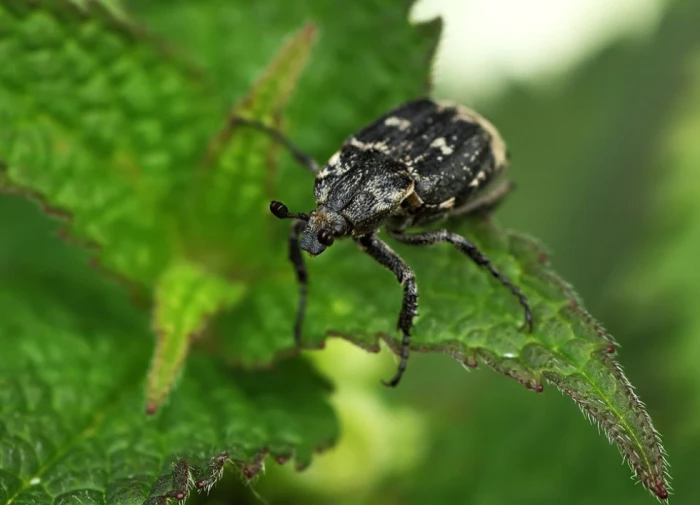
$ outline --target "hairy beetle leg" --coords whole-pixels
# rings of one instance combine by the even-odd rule
[[[520,303],[524,310],[525,314],[525,321],[520,328],[521,331],[526,331],[529,333],[531,333],[533,329],[533,321],[530,307],[528,302],[525,296],[521,294],[518,289],[518,295]]]
[[[414,273],[398,254],[391,249],[388,245],[372,234],[355,239],[361,249],[394,274],[403,287],[403,299],[397,327],[402,332],[402,338],[400,352],[400,361],[395,375],[388,381],[381,381],[386,387],[397,387],[406,369],[410,351],[410,334],[413,324],[413,320],[417,315],[417,304],[418,292]]]
[[[299,244],[299,236],[307,223],[301,220],[297,220],[293,222],[289,239],[289,258],[293,265],[299,287],[299,297],[297,313],[294,328],[294,337],[298,347],[301,343],[302,326],[305,314],[308,288],[308,276]]]
[[[415,234],[407,234],[397,231],[388,230],[392,237],[401,242],[412,245],[425,246],[440,243],[450,243],[458,250],[467,256],[478,265],[487,270],[504,286],[517,298],[524,311],[525,317],[524,328],[531,332],[533,324],[531,311],[528,300],[522,293],[519,288],[512,284],[510,280],[502,274],[493,266],[489,260],[475,245],[465,238],[459,235],[443,229]]]

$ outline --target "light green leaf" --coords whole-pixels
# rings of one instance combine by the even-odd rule
[[[188,210],[188,226],[185,233],[190,255],[200,258],[208,264],[239,278],[250,278],[252,274],[241,271],[241,263],[264,265],[269,256],[270,221],[269,202],[274,196],[272,192],[276,173],[275,161],[278,145],[267,136],[248,126],[233,126],[231,121],[237,118],[249,119],[279,129],[282,121],[282,112],[310,55],[316,31],[314,25],[306,25],[285,42],[249,92],[233,108],[226,123],[209,144],[206,158],[198,173],[190,191],[186,192],[183,199]],[[241,260],[249,253],[251,244],[256,244],[260,249],[254,256]]]
[[[155,303],[154,326],[158,339],[154,357],[149,374],[147,392],[147,411],[154,414],[170,390],[185,361],[191,340],[197,337],[204,328],[209,318],[219,311],[233,306],[244,293],[245,285],[238,283],[232,283],[188,263],[178,263],[169,267],[158,282],[155,293]]]
[[[249,130],[234,133],[229,122],[209,145],[205,167],[187,202],[194,200],[191,228],[185,231],[190,255],[198,256],[212,268],[235,273],[227,278],[189,263],[177,263],[166,270],[155,289],[155,327],[158,334],[158,344],[149,377],[147,411],[154,412],[168,394],[185,359],[191,338],[202,331],[211,316],[234,305],[241,299],[246,284],[234,278],[245,277],[236,265],[228,266],[236,256],[226,245],[231,239],[247,235],[249,240],[256,241],[255,230],[263,229],[252,216],[266,209],[262,194],[266,179],[271,181],[270,170],[260,170],[271,149],[269,139]],[[315,30],[309,25],[287,43],[251,91],[233,111],[231,117],[240,116],[278,125],[281,111],[307,58]],[[241,222],[233,234],[230,226],[233,222]]]

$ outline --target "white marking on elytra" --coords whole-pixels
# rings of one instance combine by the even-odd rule
[[[481,171],[477,173],[473,180],[469,185],[471,187],[477,187],[479,186],[481,181],[486,180],[487,175],[485,171],[481,169]]]
[[[455,110],[455,115],[454,120],[460,120],[478,124],[488,133],[491,138],[491,148],[495,163],[496,170],[504,169],[507,164],[507,148],[504,140],[494,125],[482,116],[474,111],[457,103],[442,101],[436,101],[438,112],[449,110]]]
[[[432,141],[430,145],[431,148],[436,148],[440,149],[443,155],[449,155],[453,153],[453,148],[447,145],[445,137],[439,137]]]
[[[455,201],[455,196],[451,198],[441,203],[440,203],[438,207],[442,209],[449,209],[453,207],[454,207]]]
[[[317,179],[323,179],[327,177],[332,174],[335,175],[340,175],[340,169],[339,165],[340,155],[340,150],[332,155],[327,164],[316,176]]]
[[[371,150],[376,150],[380,152],[386,152],[389,148],[388,144],[384,141],[379,142],[367,143],[360,141],[354,137],[351,137],[349,144],[359,149],[364,151]]]
[[[387,118],[384,122],[384,126],[394,126],[401,130],[405,130],[411,126],[411,121],[407,119],[394,116]]]

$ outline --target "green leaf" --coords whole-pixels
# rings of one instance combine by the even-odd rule
[[[407,20],[412,0],[378,0],[354,2],[351,8],[339,8],[338,3],[313,0],[284,2],[249,0],[205,0],[193,3],[187,0],[124,1],[137,20],[141,20],[168,39],[176,41],[211,74],[226,96],[234,98],[244,96],[290,34],[312,22],[318,29],[318,42],[288,109],[290,136],[320,161],[327,159],[347,135],[378,116],[392,106],[427,92],[432,57],[441,27],[440,20],[412,25]],[[280,187],[290,184],[308,196],[297,201],[312,203],[307,179],[290,175]]]
[[[230,308],[240,299],[244,292],[245,285],[238,283],[230,283],[189,263],[177,263],[168,268],[159,281],[155,293],[156,305],[154,319],[154,325],[158,338],[155,354],[149,375],[147,395],[147,410],[150,414],[155,412],[171,389],[178,373],[184,364],[190,342],[194,338],[202,331],[209,317],[220,310]]]
[[[5,282],[0,292],[0,305],[3,315],[0,321],[0,386],[0,504],[71,502],[119,504],[165,503],[167,498],[182,499],[191,489],[208,490],[218,480],[229,463],[248,479],[262,470],[266,454],[283,461],[295,456],[298,467],[308,465],[313,451],[333,443],[338,433],[335,419],[327,400],[330,389],[303,360],[288,360],[274,370],[253,372],[233,371],[216,363],[210,356],[195,353],[190,359],[182,385],[155,417],[146,417],[142,408],[142,378],[147,366],[148,346],[147,321],[119,300],[113,289],[87,293],[75,288],[69,279],[34,278],[27,272],[21,272],[21,282]],[[91,310],[85,311],[85,297],[91,300]],[[52,290],[59,288],[64,296],[54,297]]]
[[[3,127],[0,131],[0,179],[3,189],[39,198],[45,208],[70,220],[70,235],[97,250],[103,267],[146,288],[161,305],[153,318],[171,337],[161,342],[156,398],[176,373],[191,329],[200,327],[211,306],[233,304],[247,282],[255,281],[254,256],[232,255],[224,248],[200,255],[181,219],[191,217],[191,202],[182,200],[200,180],[210,138],[222,126],[229,99],[149,37],[114,18],[96,2],[74,3],[67,0],[9,1],[0,6],[0,57],[14,63],[0,68],[0,120]],[[59,248],[53,244],[39,255],[15,245],[1,259],[17,285],[5,283],[0,296],[2,311],[13,315],[0,321],[1,354],[0,379],[2,383],[0,489],[2,502],[83,500],[89,502],[164,502],[168,498],[183,498],[190,478],[205,490],[218,478],[223,464],[229,459],[249,476],[261,469],[260,454],[269,452],[282,461],[294,455],[300,467],[308,463],[312,450],[333,443],[338,428],[324,399],[329,389],[299,360],[287,360],[272,372],[231,372],[215,357],[194,353],[178,390],[154,418],[143,418],[142,383],[148,354],[145,324],[132,311],[116,314],[100,310],[113,304],[116,292],[91,292],[84,271],[67,282],[56,282],[56,272],[77,272],[50,254]],[[367,106],[383,109],[386,101],[402,101],[424,88],[427,63],[436,40],[407,25],[404,8],[390,9],[389,41],[366,53],[372,62],[387,61],[396,56],[421,62],[393,72],[401,86],[385,86],[385,94],[376,96],[366,83],[362,102],[345,99],[352,115],[367,114]],[[277,116],[294,80],[282,74],[298,72],[311,43],[300,48],[301,60],[270,75],[271,93],[253,104],[262,119]],[[258,60],[254,51],[237,61],[220,62],[238,68],[264,67],[285,38],[305,25],[307,20],[277,29],[280,39],[261,37],[259,28],[247,32],[249,49],[261,40],[276,50]],[[271,155],[269,141],[257,137],[235,170],[245,167],[253,177]],[[346,36],[336,40],[332,62],[353,42]],[[257,70],[234,83],[246,91]],[[243,133],[237,132],[229,147],[241,151]],[[50,265],[58,266],[50,278],[34,279]],[[327,11],[328,20],[346,22],[336,9]],[[241,28],[252,26],[247,16],[234,16]],[[207,286],[187,300],[187,287]],[[225,168],[226,156],[220,157],[212,173]],[[23,230],[9,214],[10,230]],[[319,108],[316,95],[305,98]],[[168,6],[171,16],[180,12]]]
[[[190,265],[201,273],[214,272],[214,284],[229,278],[250,284],[243,300],[219,318],[213,332],[220,356],[248,365],[265,364],[296,350],[291,333],[298,291],[285,256],[287,228],[267,214],[260,184],[266,178],[270,142],[236,131],[204,186],[219,210],[230,194],[230,236],[215,242],[200,241],[192,222],[201,226],[204,236],[221,234],[209,214],[202,220],[197,205],[180,199],[207,177],[194,170],[206,151],[206,139],[223,121],[218,115],[225,97],[240,97],[289,36],[311,22],[318,27],[319,43],[289,105],[290,135],[321,162],[330,155],[347,135],[392,106],[423,93],[438,22],[413,28],[405,20],[409,2],[366,2],[344,11],[331,2],[231,2],[220,0],[197,3],[159,1],[132,3],[139,16],[171,39],[180,41],[211,74],[223,93],[205,86],[147,44],[92,6],[86,15],[76,14],[61,0],[44,0],[39,9],[27,11],[25,2],[15,0],[0,12],[20,37],[7,37],[0,54],[20,59],[28,69],[0,74],[0,115],[18,128],[0,138],[0,159],[8,159],[2,181],[5,186],[38,192],[53,204],[71,211],[77,233],[102,247],[106,266],[149,287],[166,278],[161,298],[184,304],[164,320],[180,329],[171,333],[166,371],[156,382],[160,393],[170,386],[190,333],[213,304],[236,298],[229,287],[212,289],[220,295],[189,303],[177,292],[193,282],[171,281],[183,276],[162,274],[168,266]],[[521,333],[522,310],[504,288],[446,246],[414,251],[396,247],[416,270],[422,295],[413,348],[447,353],[472,367],[479,360],[539,391],[545,378],[569,395],[618,444],[643,483],[660,497],[667,496],[662,449],[647,414],[611,356],[612,340],[586,312],[568,287],[545,267],[546,259],[533,243],[488,225],[476,224],[462,229],[529,298],[535,317],[535,332]],[[310,265],[312,281],[304,344],[317,348],[328,335],[343,334],[369,349],[378,349],[379,333],[391,344],[401,293],[392,276],[345,241]],[[66,48],[79,47],[64,74],[79,76],[58,92],[18,88],[27,73],[48,67],[46,58],[35,66],[31,49],[36,46],[60,63]],[[292,208],[311,208],[312,182],[287,162],[272,187]],[[295,81],[300,66],[295,59],[257,81],[273,85],[257,117],[274,119],[288,92],[284,84]],[[251,393],[251,399],[273,407],[275,422],[294,420],[290,408],[306,400],[308,385],[300,386],[288,404],[274,398],[289,386],[270,382],[270,390]],[[226,404],[221,419],[237,420],[240,392],[229,390],[184,407],[192,417],[215,405]],[[71,96],[75,88],[80,100],[57,101],[71,110],[48,117],[25,96]],[[211,444],[214,417],[187,425],[175,415],[169,427],[195,438],[204,429],[201,444]],[[188,369],[198,380],[212,379],[192,396],[196,400],[222,381],[210,359],[198,367],[196,357]],[[125,67],[126,82],[112,82],[94,62],[107,55]],[[109,114],[87,123],[85,110],[111,111],[125,102],[128,113],[122,122],[109,122]],[[179,463],[174,471],[174,498],[186,487],[187,473]],[[258,432],[238,431],[240,444],[260,450]],[[186,378],[162,417],[194,386]],[[227,173],[250,176],[254,184],[242,184],[218,176]],[[54,36],[46,19],[69,34],[69,44]],[[186,111],[164,128],[162,120],[172,109]],[[304,446],[313,436],[306,432],[289,436]],[[302,43],[294,54],[303,62],[311,42]],[[67,27],[91,37],[77,45]],[[91,135],[110,124],[119,126],[94,139]],[[246,374],[241,381],[247,388],[260,379]],[[90,423],[80,439],[102,427]],[[191,218],[183,234],[181,215]]]
[[[266,209],[262,193],[269,170],[260,170],[271,148],[269,139],[249,130],[234,133],[229,122],[210,145],[207,156],[208,164],[187,201],[194,201],[189,229],[183,231],[190,255],[198,256],[212,268],[222,271],[234,272],[234,277],[241,277],[240,266],[234,263],[236,251],[228,247],[231,237],[247,236],[250,241],[256,241],[256,230],[265,229],[249,217],[261,209]],[[209,318],[219,311],[232,307],[241,299],[245,286],[244,282],[229,279],[186,262],[172,265],[162,276],[155,289],[155,327],[159,337],[156,353],[149,377],[147,411],[155,412],[170,390],[186,356],[189,343],[194,334],[202,332]],[[231,115],[250,118],[279,125],[281,111],[307,58],[315,30],[309,25],[286,44],[253,89]],[[240,222],[235,234],[230,232],[231,222]]]
[[[280,129],[282,112],[309,57],[316,31],[314,25],[307,25],[286,41],[247,95],[234,107],[221,131],[210,142],[204,166],[197,173],[194,185],[183,197],[189,211],[187,227],[184,231],[190,254],[236,277],[250,278],[250,273],[241,272],[240,264],[249,251],[249,245],[269,242],[271,222],[268,203],[272,197],[275,177],[275,155],[279,149],[269,137],[250,127],[233,125],[232,120],[236,118],[250,119]],[[260,252],[245,263],[256,263],[264,267],[266,256]],[[235,232],[232,223],[236,223]]]
[[[473,223],[460,229],[485,252],[495,266],[521,288],[531,304],[535,323],[533,333],[521,331],[523,312],[515,298],[501,285],[469,260],[447,246],[437,246],[416,250],[398,244],[395,248],[415,270],[421,297],[412,346],[415,351],[446,353],[472,368],[480,361],[536,391],[541,391],[544,378],[571,397],[589,419],[601,427],[612,442],[616,443],[638,477],[648,489],[664,499],[667,495],[666,465],[658,436],[643,406],[614,359],[615,346],[612,338],[585,310],[573,291],[547,267],[547,256],[532,241],[485,223]],[[344,336],[368,349],[379,350],[378,339],[382,336],[396,352],[399,345],[395,330],[401,299],[401,289],[391,274],[349,243],[338,245],[309,264],[311,281],[304,339],[307,347],[321,347],[326,336]],[[294,351],[292,328],[296,309],[297,290],[290,271],[284,284],[278,280],[284,273],[279,271],[256,285],[242,304],[219,321],[219,331],[228,356],[247,365],[262,365]],[[235,329],[254,338],[236,339],[225,336],[233,334]],[[411,382],[410,365],[404,382]],[[280,249],[284,242],[280,232]]]
[[[66,0],[43,0],[35,4],[22,0],[11,0],[0,5],[0,60],[11,63],[0,67],[0,122],[13,128],[3,128],[0,138],[0,158],[6,165],[1,181],[5,189],[35,194],[60,213],[70,217],[70,234],[98,249],[103,267],[141,285],[152,285],[176,252],[174,211],[167,204],[167,198],[203,153],[207,138],[217,121],[219,103],[188,67],[179,64],[141,34],[111,16],[99,3],[91,2],[83,9]]]

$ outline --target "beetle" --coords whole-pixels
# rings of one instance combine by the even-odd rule
[[[494,126],[479,114],[459,104],[427,98],[419,98],[400,105],[346,139],[342,146],[322,168],[281,133],[257,121],[234,117],[234,123],[256,127],[283,144],[302,165],[315,175],[315,191],[316,209],[309,213],[293,213],[280,201],[271,201],[270,211],[279,219],[293,219],[289,241],[289,257],[295,270],[300,292],[294,335],[299,344],[306,305],[308,277],[301,251],[313,256],[321,254],[338,239],[350,236],[363,251],[393,273],[403,288],[403,299],[397,326],[402,335],[399,364],[395,374],[385,385],[395,387],[400,382],[407,365],[413,321],[417,314],[418,290],[414,272],[398,254],[376,234],[381,227],[398,242],[418,246],[448,243],[490,273],[517,298],[524,311],[524,328],[532,330],[532,314],[526,296],[492,265],[488,258],[467,238],[444,229],[407,233],[410,228],[417,228],[451,217],[489,214],[514,187],[511,181],[499,178],[510,162],[505,142]]]

